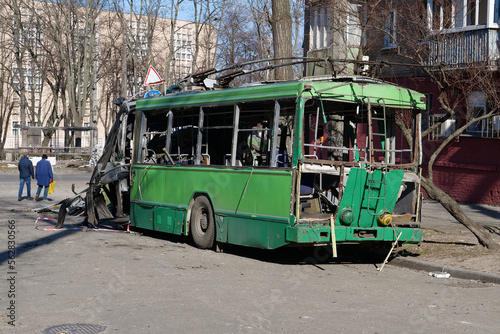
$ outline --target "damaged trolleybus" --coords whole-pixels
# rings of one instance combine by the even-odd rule
[[[246,87],[204,91],[180,92],[136,100],[133,130],[133,152],[130,165],[130,226],[181,235],[190,235],[199,248],[209,248],[225,243],[269,249],[295,245],[336,245],[348,243],[391,243],[399,238],[399,243],[419,243],[423,232],[419,229],[420,185],[419,171],[420,148],[420,112],[426,108],[425,95],[385,82],[365,77],[345,76],[334,78],[306,78],[300,81],[250,85]],[[404,136],[396,125],[396,121],[403,122],[412,130]]]

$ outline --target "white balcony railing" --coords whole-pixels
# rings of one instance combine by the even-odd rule
[[[456,121],[454,118],[450,118],[442,123],[433,130],[431,134],[431,140],[436,140],[439,138],[444,138],[448,137],[455,131]],[[429,116],[430,120],[430,125],[433,126],[438,120],[444,116],[443,114],[435,114]]]
[[[429,49],[429,65],[436,65],[443,63],[450,67],[466,67],[472,65],[496,65],[499,58],[499,50],[497,45],[499,41],[498,29],[484,28],[485,29],[464,30],[454,31],[456,32],[440,33],[436,34],[433,38],[428,41]]]

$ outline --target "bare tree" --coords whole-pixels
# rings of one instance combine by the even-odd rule
[[[99,58],[100,70],[98,71],[99,93],[99,98],[96,115],[97,119],[93,118],[93,122],[100,121],[104,128],[107,134],[115,119],[116,108],[113,104],[113,100],[120,96],[127,96],[128,87],[127,82],[127,61],[122,61],[123,51],[127,49],[127,45],[122,44],[123,36],[122,31],[126,35],[128,30],[123,30],[122,22],[123,13],[119,12],[106,11],[101,13],[99,20],[100,33],[99,54]]]
[[[122,75],[121,85],[122,89],[121,95],[126,97],[128,92],[133,95],[141,91],[147,70],[150,65],[155,65],[155,56],[153,48],[153,41],[156,28],[161,7],[161,1],[157,0],[140,0],[138,5],[131,0],[120,1],[114,0],[114,9],[120,23],[122,39],[121,43],[122,47],[122,57],[121,55],[122,67],[121,69]],[[127,9],[131,12],[129,14],[125,13]]]
[[[273,28],[273,22],[277,22],[278,15],[273,18],[272,3],[268,0],[255,0],[228,6],[218,34],[218,45],[219,55],[217,65],[223,68],[230,65],[246,63],[245,68],[250,71],[264,65],[272,65],[289,61],[286,59],[274,60],[277,46],[282,50],[288,49],[289,54],[285,58],[302,55],[301,26],[303,22],[303,1],[292,1],[288,7],[288,14],[284,15],[288,20],[287,37],[289,41],[280,40],[279,43],[274,43]],[[274,80],[279,77],[285,81],[284,72],[287,76],[287,80],[301,75],[301,70],[298,65],[295,69],[288,66],[274,69],[274,73],[270,70],[258,72],[253,72],[249,75],[239,77],[231,83],[236,86],[244,82]],[[247,63],[254,60],[263,60],[263,62]],[[284,28],[284,24],[277,28],[278,22],[274,27],[278,29]],[[288,43],[287,47],[280,45]]]
[[[4,149],[6,142],[13,106],[11,89],[12,77],[12,71],[9,65],[12,58],[12,47],[11,32],[8,25],[0,25],[0,156],[3,157]],[[7,22],[8,16],[10,12],[7,2],[2,2],[0,5],[0,18],[3,22]]]
[[[253,29],[258,41],[259,53],[258,58],[263,59],[269,59],[273,58],[273,45],[271,19],[271,4],[269,0],[257,0],[255,1],[248,1],[249,10],[251,14],[251,20],[253,25]]]
[[[219,43],[218,50],[217,66],[220,68],[227,68],[232,65],[245,63],[263,58],[260,46],[258,34],[255,34],[255,26],[250,24],[250,20],[242,9],[230,6],[226,11],[219,33],[218,38]],[[256,72],[251,74],[234,79],[231,83],[232,86],[238,86],[246,82],[257,81],[265,79],[261,73]]]
[[[52,87],[54,111],[59,103],[62,107],[61,115],[50,115],[47,121],[51,123],[56,121],[56,116],[63,118],[63,125],[67,127],[81,127],[85,115],[91,110],[95,110],[96,98],[98,39],[98,18],[103,5],[103,1],[87,1],[83,7],[76,1],[45,1],[43,8],[43,15],[40,15],[41,29],[44,33],[43,42],[46,55],[52,57],[53,64],[45,64],[54,71],[45,76],[48,85]],[[65,136],[65,146],[81,146],[81,135],[79,131],[73,132],[66,131]],[[62,84],[62,91],[58,91],[61,86],[57,84]],[[54,99],[59,96],[60,100]],[[59,67],[54,67],[56,63]],[[41,68],[46,73],[45,68]]]
[[[11,42],[5,30],[5,26],[3,24],[0,28],[0,156],[4,157],[4,150],[13,108],[13,104],[11,91],[12,73],[11,68],[7,66],[12,58],[12,55],[10,46]],[[0,11],[4,12],[1,7]]]
[[[211,0],[209,1],[191,0],[193,5],[194,23],[194,39],[191,47],[193,51],[192,61],[193,67],[192,73],[208,69],[214,66],[214,60],[211,53],[215,53],[215,44],[212,42],[216,33],[214,23],[220,23],[225,15],[226,4],[226,0]]]
[[[294,1],[290,1],[292,21],[292,52],[293,56],[297,57],[301,57],[303,54],[303,46],[304,38],[302,34],[303,30],[304,20],[305,5],[305,1],[295,0]],[[301,77],[303,72],[302,65],[291,68],[293,69],[293,78]]]
[[[14,92],[17,101],[16,106],[19,112],[20,122],[23,125],[29,122],[36,122],[36,111],[33,105],[29,103],[28,91],[31,91],[29,84],[35,69],[26,67],[24,62],[29,54],[29,49],[33,43],[33,39],[30,33],[33,23],[33,19],[22,0],[7,0],[4,4],[3,11],[3,15],[6,15],[4,22],[7,22],[8,30],[6,32],[11,45],[7,46],[12,52],[14,58],[6,63],[7,66],[12,66],[11,70],[13,71],[12,80],[10,86]],[[25,129],[21,130],[21,144],[27,144],[27,133]]]
[[[178,78],[175,73],[176,63],[176,33],[178,29],[177,25],[178,19],[179,14],[181,6],[184,0],[171,0],[167,10],[169,14],[165,14],[170,20],[168,26],[161,26],[162,32],[168,42],[168,46],[166,49],[166,59],[164,71],[164,79],[168,82],[172,83]]]

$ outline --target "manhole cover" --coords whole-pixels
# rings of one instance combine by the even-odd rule
[[[62,324],[64,325],[59,325],[48,328],[43,331],[43,333],[48,334],[94,334],[99,333],[105,330],[105,326],[96,325],[92,324]]]

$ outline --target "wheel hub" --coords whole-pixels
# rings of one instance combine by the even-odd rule
[[[200,226],[204,232],[205,231],[206,231],[208,227],[208,221],[207,216],[204,212],[200,218]]]

